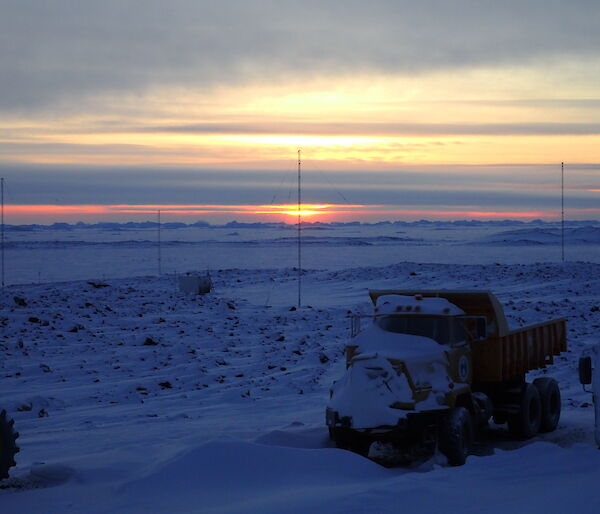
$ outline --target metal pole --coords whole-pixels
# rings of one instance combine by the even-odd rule
[[[158,235],[158,274],[160,277],[161,273],[161,220],[161,212],[159,209],[157,212],[158,227],[157,228],[158,232],[157,237]]]
[[[564,236],[564,162],[561,162],[561,255],[562,261],[564,264],[565,260]]]
[[[298,153],[298,161],[297,165],[298,177],[298,220],[297,233],[298,239],[297,243],[298,259],[298,309],[301,305],[301,208],[302,204],[301,199],[301,151],[299,148]]]

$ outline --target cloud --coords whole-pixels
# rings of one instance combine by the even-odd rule
[[[292,168],[286,171],[182,169],[137,167],[105,167],[10,165],[0,165],[0,175],[6,178],[6,204],[70,205],[75,204],[249,204],[261,205],[292,203],[296,201],[296,172]],[[327,173],[306,169],[303,180],[303,196],[306,203],[371,204],[423,208],[446,206],[484,210],[489,209],[502,210],[519,208],[536,209],[558,209],[560,205],[560,169],[553,170],[546,165],[516,165],[510,166],[413,167],[392,172],[377,172],[359,173],[347,172]],[[571,165],[568,170],[566,194],[568,209],[597,208],[597,194],[581,189],[598,183],[586,177],[587,166]]]
[[[356,123],[349,122],[341,123],[316,122],[304,123],[284,122],[266,124],[259,122],[237,123],[202,123],[152,126],[130,128],[134,131],[155,133],[206,134],[284,134],[307,135],[408,136],[482,135],[600,135],[600,123],[564,123],[560,122],[540,123],[381,123],[374,122]]]
[[[21,111],[79,102],[99,94],[138,93],[157,86],[203,88],[249,80],[275,83],[285,77],[325,75],[336,76],[358,73],[414,74],[481,66],[543,65],[564,60],[596,58],[600,42],[600,4],[591,0],[565,2],[557,0],[503,1],[412,1],[384,0],[369,2],[352,0],[316,1],[272,1],[128,0],[4,0],[0,22],[0,109]]]

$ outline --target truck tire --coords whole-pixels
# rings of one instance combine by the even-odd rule
[[[6,411],[2,410],[0,413],[0,480],[8,478],[8,472],[11,467],[16,465],[14,458],[19,449],[15,442],[19,435],[18,433],[13,430],[14,421],[7,418]]]
[[[541,415],[540,432],[550,432],[556,429],[560,418],[561,410],[561,399],[560,390],[557,381],[548,377],[534,379],[533,385],[538,389],[541,401]]]
[[[330,428],[330,438],[335,442],[336,448],[350,451],[366,457],[368,455],[370,446],[372,442],[368,437],[361,436],[360,434],[347,434],[341,435]]]
[[[538,388],[531,384],[525,384],[522,391],[519,412],[508,417],[508,427],[510,432],[524,439],[529,439],[539,432],[542,416],[542,405]]]
[[[448,415],[441,423],[439,441],[440,451],[447,457],[449,466],[460,466],[465,464],[467,458],[471,451],[474,435],[473,421],[470,413],[465,407],[458,407],[451,410]]]

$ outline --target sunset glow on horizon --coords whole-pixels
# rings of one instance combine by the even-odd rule
[[[154,206],[181,220],[204,215],[212,220],[243,219],[292,221],[296,215],[294,181],[297,150],[302,148],[304,203],[300,215],[311,220],[388,220],[413,217],[497,219],[556,219],[560,212],[560,162],[565,162],[565,203],[568,217],[600,219],[597,193],[600,189],[600,33],[596,27],[600,9],[589,2],[575,10],[559,4],[545,7],[458,3],[381,3],[377,10],[358,3],[306,5],[302,24],[289,23],[296,8],[286,2],[271,4],[235,2],[230,10],[216,4],[183,0],[177,6],[130,2],[126,7],[108,0],[104,7],[83,4],[74,9],[59,4],[43,9],[17,2],[3,13],[5,38],[13,43],[0,49],[5,87],[0,94],[0,175],[7,180],[7,222],[88,219],[152,216]],[[168,17],[169,25],[155,22]]]
[[[214,225],[234,219],[243,222],[280,222],[296,224],[298,215],[297,205],[131,205],[121,204],[119,205],[5,205],[5,216],[15,224],[27,224],[38,223],[41,218],[45,224],[63,221],[73,223],[79,221],[90,223],[117,221],[124,220],[123,215],[129,215],[132,220],[155,221],[159,211],[164,222],[186,222],[207,221]],[[329,205],[306,204],[299,213],[304,222],[362,221],[400,220],[413,221],[423,219],[455,220],[460,219],[488,220],[501,219],[531,220],[540,218],[549,221],[560,219],[557,211],[529,210],[500,211],[459,209],[404,209],[397,206],[328,204]],[[582,210],[581,214],[591,217],[600,215],[600,208]]]

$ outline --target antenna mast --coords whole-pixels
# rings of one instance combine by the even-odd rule
[[[160,277],[161,273],[161,220],[161,212],[159,209],[157,212],[157,219],[158,225],[157,229],[158,245],[158,274]]]
[[[565,260],[564,236],[564,162],[561,162],[561,253],[562,261],[564,264]]]
[[[301,305],[301,208],[302,204],[301,197],[301,151],[299,148],[298,153],[298,161],[297,165],[298,177],[298,211],[297,234],[297,242],[298,264],[298,309]]]

